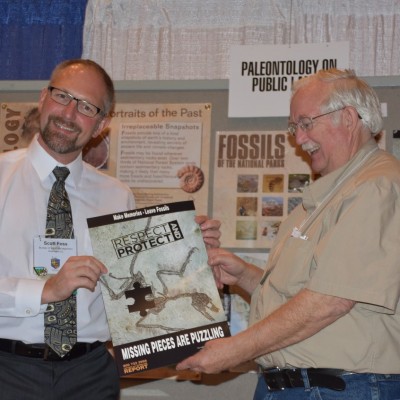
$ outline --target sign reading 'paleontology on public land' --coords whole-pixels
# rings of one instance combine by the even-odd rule
[[[230,58],[229,103],[228,117],[255,117],[288,116],[289,112],[290,95],[293,82],[316,72],[322,69],[337,68],[341,69],[348,68],[349,60],[349,42],[337,42],[335,43],[276,45],[237,45],[231,47]]]

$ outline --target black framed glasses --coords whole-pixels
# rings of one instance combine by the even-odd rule
[[[59,104],[66,106],[74,99],[77,103],[77,108],[78,112],[88,117],[92,118],[100,113],[104,116],[104,112],[98,107],[84,100],[75,97],[69,93],[65,91],[58,88],[52,86],[48,86],[49,93],[52,99]]]
[[[295,136],[298,127],[300,127],[303,131],[307,132],[312,130],[313,126],[313,123],[315,119],[322,117],[335,112],[340,111],[346,108],[347,107],[342,107],[342,108],[331,111],[312,117],[301,117],[296,124],[296,122],[290,122],[288,125],[288,133],[293,136]]]

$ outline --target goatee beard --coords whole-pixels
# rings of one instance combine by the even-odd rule
[[[77,151],[82,149],[82,146],[77,146],[76,142],[78,138],[81,131],[80,127],[73,122],[69,122],[60,117],[54,116],[49,116],[48,120],[44,128],[41,132],[42,139],[45,143],[50,149],[59,154],[66,154]],[[50,126],[52,122],[54,127],[57,124],[70,128],[76,132],[74,135],[69,136],[58,132],[57,129],[52,130]]]

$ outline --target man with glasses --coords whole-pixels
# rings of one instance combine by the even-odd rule
[[[400,163],[391,154],[379,149],[374,137],[383,128],[380,104],[375,92],[352,72],[332,69],[299,80],[293,87],[290,110],[289,133],[294,136],[297,145],[309,154],[312,169],[320,177],[304,190],[303,201],[281,225],[276,241],[270,252],[265,272],[223,249],[209,249],[209,260],[219,284],[238,285],[252,295],[250,328],[232,337],[211,341],[198,353],[178,364],[176,368],[215,373],[252,359],[260,365],[260,372],[254,400],[313,400],[317,399],[342,400],[389,400],[400,399],[400,258]]]
[[[63,399],[119,399],[119,379],[116,366],[105,346],[110,337],[104,306],[98,281],[101,275],[107,272],[107,267],[93,256],[86,219],[96,216],[124,211],[136,207],[130,188],[114,178],[101,173],[82,161],[82,150],[89,140],[99,134],[110,123],[109,115],[114,103],[114,88],[110,77],[98,64],[89,60],[69,60],[56,67],[50,79],[50,85],[42,90],[39,102],[40,130],[27,148],[5,153],[0,158],[0,382],[2,399],[46,400]],[[65,354],[60,354],[45,342],[44,315],[49,315],[48,304],[57,307],[73,295],[76,299],[76,323],[68,317],[74,306],[72,302],[59,319],[62,324],[71,323],[68,334],[75,333],[76,343],[71,339],[67,346],[58,338],[62,350],[71,350]],[[48,226],[47,202],[54,182],[59,179],[59,171],[67,169],[65,189],[49,200],[49,208],[67,209],[68,213],[56,213],[55,228]],[[219,222],[200,216],[195,218],[200,225],[206,245],[219,246]],[[46,247],[47,234],[58,231],[58,226],[68,226],[68,238],[61,236],[59,249],[51,260],[51,265],[56,271],[51,271],[50,265],[43,265],[37,262],[53,255]],[[59,266],[60,254],[67,260]],[[47,276],[43,272],[45,267],[48,272]],[[71,209],[73,225],[71,230]]]

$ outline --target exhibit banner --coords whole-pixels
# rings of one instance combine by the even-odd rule
[[[294,138],[289,136],[286,131],[220,131],[216,134],[214,175],[213,210],[213,217],[221,221],[221,238],[222,246],[232,248],[248,248],[265,249],[270,248],[276,236],[281,222],[301,201],[304,187],[310,184],[312,180],[312,174],[308,161],[308,154],[295,148]]]
[[[316,72],[321,69],[338,68],[343,69],[349,67],[349,42],[335,42],[333,43],[274,45],[236,45],[231,47],[230,56],[229,102],[228,113],[229,117],[256,117],[289,116],[289,108],[291,88],[293,82]]]
[[[199,213],[208,214],[209,161],[211,113],[211,104],[190,103],[192,104],[117,104],[115,108],[110,126],[111,131],[109,172],[122,181],[128,184],[135,196],[137,207],[145,207],[157,204],[180,201],[193,200]]]

